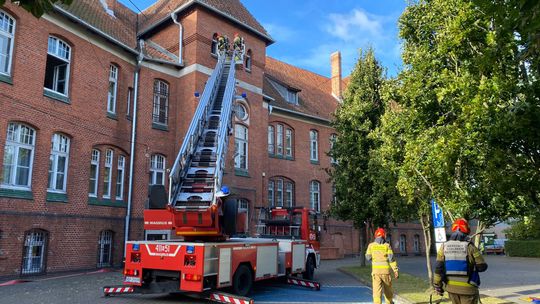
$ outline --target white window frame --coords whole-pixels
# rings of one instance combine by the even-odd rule
[[[246,53],[245,58],[245,70],[249,72],[251,71],[252,61],[252,52],[250,48]]]
[[[105,199],[110,199],[111,197],[111,191],[112,175],[112,171],[114,155],[114,151],[111,149],[107,149],[105,155],[104,173],[103,184],[104,188],[103,189],[103,193],[102,197]]]
[[[313,161],[319,161],[318,144],[318,131],[314,130],[310,130],[310,160]]]
[[[249,144],[248,140],[249,136],[249,131],[247,127],[241,124],[235,124],[235,150],[234,165],[235,169],[246,171],[248,170],[248,158]],[[242,163],[242,156],[244,159],[244,163]]]
[[[401,234],[399,243],[400,253],[407,253],[407,245],[406,236],[407,235]]]
[[[298,92],[287,89],[287,93],[286,98],[287,102],[297,105],[298,103]]]
[[[54,133],[52,139],[50,160],[49,173],[48,192],[66,193],[67,183],[67,178],[69,165],[70,139],[66,136],[58,133]],[[65,157],[63,172],[59,172],[59,160],[61,157]],[[61,190],[57,188],[58,179],[60,174],[63,174],[62,179],[62,185]]]
[[[169,93],[169,84],[161,80],[157,79],[154,82],[153,105],[153,109],[152,122],[156,124],[167,126],[168,124],[168,115]],[[161,120],[162,108],[164,109],[164,122],[159,121]],[[163,107],[163,102],[165,105]]]
[[[284,128],[282,124],[277,124],[276,129],[276,154],[280,156],[284,155],[283,154],[284,147],[283,142],[283,134],[284,136],[283,130]]]
[[[292,149],[293,143],[293,133],[292,129],[288,128],[286,128],[285,133],[285,156],[290,157],[294,156],[293,155]]]
[[[270,125],[268,127],[268,152],[270,155],[274,155],[275,151],[275,130],[274,126]]]
[[[124,190],[125,170],[125,163],[126,157],[122,155],[118,155],[117,166],[117,170],[116,191],[116,200],[122,201],[124,197]]]
[[[150,185],[165,185],[165,176],[166,160],[165,156],[164,156],[160,154],[155,154],[151,156],[150,177]],[[158,184],[157,181],[157,177],[158,173],[161,173],[162,181],[162,182]]]
[[[275,205],[275,194],[274,190],[275,184],[274,180],[269,180],[268,183],[268,202],[270,207],[274,207]]]
[[[134,91],[132,87],[129,87],[128,90],[127,96],[127,100],[126,115],[129,117],[131,117],[132,104],[132,100],[133,94]]]
[[[112,114],[116,114],[117,95],[118,81],[118,71],[119,71],[118,67],[112,64],[110,65],[109,76],[109,85],[107,95],[107,112]],[[111,90],[111,86],[112,88],[112,93]]]
[[[413,238],[413,249],[415,253],[420,253],[420,236],[417,234],[415,234]]]
[[[108,267],[112,266],[113,256],[112,258],[113,236],[113,232],[109,230],[105,230],[100,232],[98,243],[99,245],[99,259],[97,267],[99,268]],[[108,256],[108,260],[104,259]]]
[[[5,37],[8,41],[9,47],[6,54],[4,54],[6,60],[7,66],[5,71],[3,71],[3,67],[0,66],[0,74],[10,76],[11,74],[14,44],[15,39],[16,21],[13,17],[6,12],[0,9],[0,20],[4,20],[0,25],[0,36]]]
[[[284,201],[284,183],[283,179],[277,179],[276,182],[277,182],[276,195],[276,206],[279,207],[283,207]]]
[[[94,180],[94,189],[89,189],[89,196],[92,197],[97,197],[98,193],[99,174],[100,166],[100,151],[96,149],[92,149],[91,160],[91,169],[93,165],[94,166],[96,167],[95,174],[94,176],[90,176],[89,182],[90,181]],[[90,169],[90,175],[91,173],[92,169],[91,171]]]
[[[211,46],[211,55],[213,55],[217,56],[218,54],[218,46],[217,33],[215,33],[212,35]]]
[[[25,233],[23,258],[21,270],[21,274],[34,274],[43,273],[45,270],[45,260],[47,248],[48,233],[46,231],[38,230],[33,230]],[[40,254],[35,256],[33,255],[35,251],[33,247],[41,247]],[[34,261],[39,260],[39,266],[34,268]]]
[[[8,125],[7,136],[4,151],[4,157],[1,183],[0,187],[3,188],[18,190],[31,190],[35,148],[36,130],[24,124],[18,123],[9,123]],[[18,168],[23,167],[18,165],[20,156],[20,152],[22,149],[30,151],[28,171],[28,179],[25,185],[15,184],[19,176],[18,172]],[[8,165],[5,162],[8,149],[12,149],[13,157],[11,164]],[[5,178],[6,166],[11,166],[10,172],[6,182]]]
[[[310,182],[310,208],[311,208],[317,212],[320,212],[320,201],[321,199],[320,194],[321,186],[320,182],[314,180]]]
[[[70,66],[71,60],[71,47],[64,41],[54,36],[49,36],[48,43],[48,49],[47,54],[55,57],[65,62],[66,63],[65,86],[65,91],[66,92],[62,93],[58,91],[58,67],[55,67],[53,85],[53,89],[51,89],[44,87],[45,90],[58,94],[65,96],[69,95]],[[60,53],[62,45],[64,48],[64,54]],[[55,44],[51,46],[51,41]]]
[[[288,181],[286,182],[285,183],[285,200],[284,205],[285,203],[286,207],[293,207],[294,205],[294,185],[292,182]]]
[[[241,121],[246,121],[249,116],[247,108],[243,103],[239,102],[238,101],[235,105],[235,110],[234,108],[235,116],[236,118]],[[240,111],[237,109],[241,109],[244,115],[240,117],[239,115]]]

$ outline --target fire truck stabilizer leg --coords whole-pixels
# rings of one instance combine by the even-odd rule
[[[237,295],[229,294],[221,292],[212,292],[208,295],[207,299],[213,302],[220,303],[244,304],[254,304],[254,300],[250,298],[238,296]]]
[[[106,297],[109,296],[119,294],[128,294],[135,293],[135,289],[133,286],[129,286],[122,285],[118,286],[109,286],[103,287],[104,296]]]
[[[315,289],[315,290],[320,291],[321,287],[321,284],[318,282],[309,280],[301,279],[293,277],[287,277],[287,283],[293,285],[301,286],[303,287]]]

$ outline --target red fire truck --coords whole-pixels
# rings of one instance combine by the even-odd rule
[[[105,295],[125,293],[150,293],[183,292],[223,303],[249,303],[253,301],[245,297],[251,290],[254,282],[279,277],[286,277],[288,283],[319,289],[321,285],[312,281],[314,270],[320,263],[317,217],[315,212],[306,208],[276,208],[269,210],[261,209],[259,223],[257,227],[257,237],[234,238],[237,214],[237,202],[222,183],[225,159],[231,127],[235,82],[235,65],[244,61],[234,54],[220,54],[217,65],[205,87],[197,109],[170,174],[168,194],[163,186],[153,186],[150,191],[148,207],[144,212],[145,241],[127,241],[125,259],[124,278],[122,286],[104,288]],[[229,288],[234,295],[219,292],[224,288]]]

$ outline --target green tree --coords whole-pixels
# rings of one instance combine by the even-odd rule
[[[41,17],[44,13],[52,10],[55,3],[58,2],[69,5],[74,1],[72,0],[19,0],[15,1],[15,0],[10,1],[20,6],[24,9],[31,13],[37,18]],[[3,6],[5,4],[6,0],[0,0],[0,6]]]

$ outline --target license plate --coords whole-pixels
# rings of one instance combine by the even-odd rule
[[[124,282],[133,283],[138,283],[136,284],[140,283],[140,279],[141,278],[137,277],[126,276],[124,280]]]

